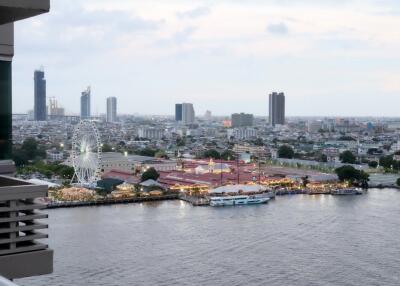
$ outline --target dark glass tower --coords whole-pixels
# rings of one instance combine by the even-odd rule
[[[46,96],[46,85],[45,74],[43,70],[36,70],[34,73],[34,120],[39,121],[43,121],[47,120]]]
[[[280,93],[274,92],[273,93],[269,95],[269,124],[273,126],[278,125],[284,125],[285,123],[285,97],[284,93]]]
[[[176,104],[175,107],[175,120],[178,121],[182,121],[183,107],[183,105],[181,104]]]

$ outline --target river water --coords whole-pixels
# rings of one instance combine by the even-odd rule
[[[292,285],[300,286],[321,285],[356,286],[374,285],[400,285],[400,190],[370,190],[367,195],[342,197],[297,195],[280,197],[266,205],[217,208],[207,207],[195,207],[180,201],[170,201],[151,203],[49,210],[49,244],[55,251],[55,272],[51,275],[15,281],[20,285],[72,285],[76,286],[103,285]]]

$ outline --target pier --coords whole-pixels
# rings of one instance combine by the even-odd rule
[[[169,194],[167,195],[158,196],[144,197],[138,197],[119,199],[109,199],[111,198],[97,200],[93,201],[76,201],[66,202],[68,201],[62,202],[52,202],[47,205],[47,209],[64,208],[82,207],[87,206],[97,206],[104,205],[123,204],[136,203],[147,202],[167,200],[174,200],[179,199],[179,194]]]

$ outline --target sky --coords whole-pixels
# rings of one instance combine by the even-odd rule
[[[78,114],[80,109],[80,94],[89,84],[92,89],[92,114],[105,114],[107,96],[118,97],[118,114],[173,114],[175,102],[192,102],[198,115],[203,115],[207,109],[216,115],[227,115],[237,112],[246,112],[264,116],[268,114],[268,94],[274,91],[282,91],[286,94],[287,116],[400,116],[400,1],[395,0],[140,0],[53,0],[50,14],[18,22],[15,28],[15,54],[13,66],[13,112],[24,113],[33,108],[33,70],[43,66],[46,74],[48,97],[55,97],[68,114]]]

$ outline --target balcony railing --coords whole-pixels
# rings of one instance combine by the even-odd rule
[[[47,197],[47,186],[41,186],[32,184],[13,178],[0,176],[0,275],[12,279],[51,273],[53,262],[53,253],[42,240],[48,238],[48,234],[41,232],[49,227],[43,220],[47,219],[48,215],[39,211],[45,208],[45,206],[36,202],[36,198]]]

